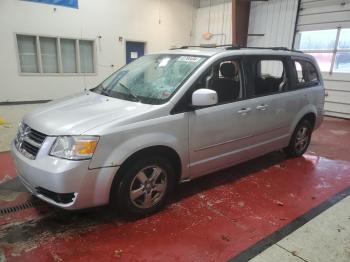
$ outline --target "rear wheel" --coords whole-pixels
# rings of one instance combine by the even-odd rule
[[[295,129],[290,141],[289,146],[284,149],[285,153],[290,157],[298,157],[304,154],[306,151],[311,141],[312,127],[311,123],[307,120],[302,120],[297,126]]]
[[[139,216],[144,216],[155,212],[162,208],[166,203],[173,190],[175,182],[175,171],[169,160],[159,156],[152,156],[141,159],[137,159],[131,162],[118,176],[121,176],[118,182],[113,185],[111,197],[111,203],[112,207],[122,211],[124,215]]]

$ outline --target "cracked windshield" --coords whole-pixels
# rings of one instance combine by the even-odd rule
[[[206,57],[164,54],[160,55],[148,55],[140,58],[122,68],[113,74],[98,86],[90,91],[92,91],[104,95],[127,100],[151,104],[160,104],[164,102],[179,88],[182,83],[199,65],[205,61]]]

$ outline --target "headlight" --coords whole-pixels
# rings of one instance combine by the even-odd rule
[[[72,160],[78,160],[89,159],[92,157],[98,143],[99,137],[93,136],[62,136],[57,138],[51,150],[50,155],[61,158]]]

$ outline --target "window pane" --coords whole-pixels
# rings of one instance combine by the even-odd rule
[[[336,54],[335,62],[334,67],[334,72],[350,72],[350,52],[340,52]]]
[[[287,87],[288,81],[285,72],[283,62],[279,60],[262,60],[257,62],[256,69],[255,83],[255,87],[254,94],[257,96],[270,94],[284,91]]]
[[[331,65],[333,53],[308,53],[311,55],[315,58],[321,71],[326,72],[330,72]]]
[[[75,40],[65,39],[61,39],[60,42],[61,47],[62,67],[64,73],[75,73],[77,72],[76,63],[76,55]]]
[[[341,29],[340,34],[338,48],[343,49],[350,49],[350,29]]]
[[[282,61],[270,60],[262,60],[260,63],[260,72],[261,76],[266,76],[279,78],[282,77],[283,71],[283,65]]]
[[[299,83],[302,83],[303,81],[302,68],[301,64],[297,61],[295,61],[295,65],[297,73],[297,79]]]
[[[297,78],[298,76],[297,83],[300,84],[298,87],[314,85],[314,84],[318,84],[319,79],[318,74],[314,65],[309,62],[301,60],[299,61],[295,61],[295,65],[297,73]]]
[[[46,38],[40,37],[40,45],[42,62],[43,72],[46,73],[58,73],[58,69],[57,50],[57,45],[56,38]]]
[[[302,50],[330,50],[334,49],[336,40],[337,30],[338,29],[336,29],[332,30],[309,31],[300,32],[298,33],[299,45],[296,46],[297,49]]]
[[[81,72],[84,73],[92,73],[94,72],[93,53],[93,42],[91,41],[87,41],[79,40],[80,56],[80,62]]]
[[[35,36],[31,36],[17,35],[18,50],[19,54],[21,72],[26,73],[38,73],[37,53],[36,38]]]

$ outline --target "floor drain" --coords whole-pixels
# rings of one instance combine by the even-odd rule
[[[36,204],[31,200],[28,201],[24,203],[20,204],[19,204],[15,206],[3,208],[0,208],[0,215],[4,215],[16,212],[18,212],[25,209],[33,207]]]

